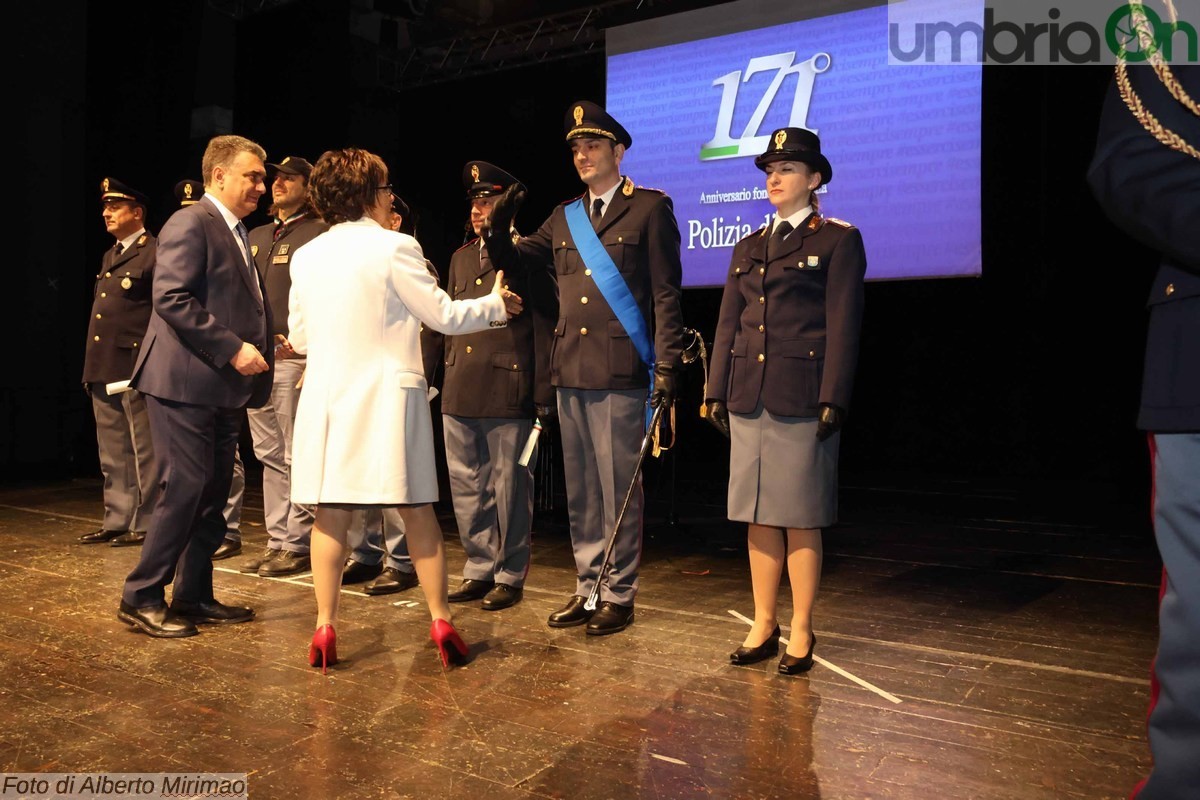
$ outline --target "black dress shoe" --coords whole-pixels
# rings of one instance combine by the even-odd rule
[[[551,614],[547,623],[549,627],[558,628],[573,627],[587,623],[597,611],[585,609],[586,598],[575,594],[563,608]]]
[[[382,563],[372,565],[364,564],[353,559],[349,559],[344,567],[342,575],[342,584],[344,585],[360,583],[371,580],[377,577],[381,574],[383,568]]]
[[[267,546],[259,556],[252,558],[245,562],[238,568],[240,572],[248,574],[257,574],[259,570],[264,564],[278,556],[282,551],[278,549],[273,549]]]
[[[283,550],[278,555],[262,564],[258,571],[258,576],[269,577],[277,577],[295,574],[309,570],[311,565],[309,554]]]
[[[778,669],[781,674],[788,675],[793,675],[805,672],[811,669],[813,665],[813,651],[815,648],[815,634],[811,634],[810,645],[807,655],[801,657],[797,657],[786,654],[780,660]]]
[[[730,662],[734,665],[747,665],[757,663],[775,656],[778,652],[779,638],[782,632],[777,624],[773,631],[766,641],[755,647],[739,646],[737,650],[730,654]]]
[[[211,558],[214,561],[226,559],[238,555],[242,552],[242,546],[240,541],[231,539],[226,537],[218,548],[213,554]]]
[[[116,537],[111,540],[110,545],[116,547],[137,546],[143,544],[145,537],[145,532],[137,531],[129,531]]]
[[[519,602],[523,596],[523,588],[515,587],[504,584],[496,584],[493,589],[485,595],[481,604],[481,609],[494,611],[510,607]]]
[[[634,621],[634,605],[625,606],[609,601],[603,601],[587,625],[586,631],[587,635],[603,635],[612,634],[623,630]]]
[[[457,590],[449,593],[447,599],[452,603],[472,601],[483,598],[492,590],[495,585],[493,581],[469,579],[464,579]]]
[[[364,588],[364,593],[373,596],[397,593],[417,586],[419,582],[414,572],[406,572],[387,566],[376,579]]]
[[[96,531],[81,535],[77,541],[84,544],[92,544],[108,542],[127,533],[126,531],[101,529]]]
[[[216,601],[194,603],[176,600],[171,603],[170,611],[195,624],[233,624],[251,621],[255,616],[254,610],[248,607],[229,606]]]
[[[122,600],[119,607],[118,618],[122,621],[141,630],[152,637],[163,638],[180,638],[196,635],[198,631],[193,623],[170,610],[165,603],[141,608],[134,607]]]

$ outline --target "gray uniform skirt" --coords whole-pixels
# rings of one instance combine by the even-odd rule
[[[728,500],[728,516],[730,520],[784,528],[823,529],[837,521],[837,474],[840,432],[821,442],[816,439],[817,419],[773,415],[760,406],[752,415],[730,413],[731,455]]]

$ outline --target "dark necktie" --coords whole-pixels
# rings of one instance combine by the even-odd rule
[[[244,255],[251,285],[257,298],[261,300],[262,296],[261,290],[258,283],[256,271],[250,253],[251,253],[246,226],[240,220],[235,229],[244,249]]]
[[[277,222],[273,232],[273,241],[277,242],[280,237],[284,231],[285,227],[285,222],[281,220]]]
[[[591,219],[593,228],[598,230],[601,224],[604,201],[600,198],[596,198],[593,203]]]
[[[117,242],[113,249],[113,254],[114,258],[119,257],[125,248],[121,242]]]
[[[780,248],[785,238],[794,228],[788,221],[784,220],[779,223],[775,229],[768,242],[765,260],[769,260],[770,256]]]

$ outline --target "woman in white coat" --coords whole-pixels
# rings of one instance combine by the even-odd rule
[[[463,661],[468,649],[451,624],[442,534],[431,504],[438,499],[432,426],[419,342],[421,323],[447,334],[465,334],[507,325],[507,317],[520,312],[520,298],[504,289],[500,273],[489,297],[454,302],[427,272],[424,256],[415,238],[388,229],[393,199],[386,166],[379,157],[362,149],[325,152],[314,166],[309,189],[317,210],[332,227],[296,253],[291,262],[290,344],[309,359],[294,427],[291,487],[293,501],[318,506],[312,533],[311,562],[318,610],[317,627],[309,653],[310,665],[325,668],[337,661],[335,631],[347,529],[353,511],[366,507],[399,507],[413,561],[433,619],[430,634],[445,664]]]

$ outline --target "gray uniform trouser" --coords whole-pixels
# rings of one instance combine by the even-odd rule
[[[414,569],[407,548],[404,525],[397,508],[386,508],[355,511],[353,516],[348,534],[348,542],[352,549],[351,558],[361,564],[378,565],[386,556],[386,566],[399,571],[411,573]]]
[[[234,450],[234,462],[230,493],[223,511],[223,517],[226,523],[226,538],[232,541],[241,542],[240,524],[245,486],[245,472],[239,449]]]
[[[460,536],[467,558],[462,571],[465,579],[489,581],[520,588],[525,582],[530,560],[530,535],[533,511],[532,468],[517,463],[532,428],[532,419],[470,418],[444,414],[443,421],[446,455],[454,509]]]
[[[584,390],[559,388],[557,392],[570,530],[577,570],[576,595],[588,596],[596,582],[607,538],[611,533],[621,504],[634,476],[645,428],[646,390]],[[641,555],[643,498],[640,474],[628,509],[616,537],[607,579],[601,587],[600,599],[624,605],[633,605],[638,585],[638,569]]]
[[[1181,800],[1195,797],[1200,784],[1200,590],[1200,433],[1159,433],[1153,435],[1154,533],[1164,566],[1165,582],[1159,608],[1159,643],[1153,669],[1159,688],[1148,718],[1148,736],[1154,766],[1137,800]]]
[[[103,497],[105,512],[102,529],[117,531],[146,531],[158,496],[158,485],[149,420],[143,396],[136,389],[109,396],[103,383],[92,383],[89,387],[95,419],[100,464],[104,480]]]
[[[263,497],[264,521],[270,538],[268,547],[302,553],[309,553],[314,512],[311,506],[293,503],[290,498],[290,469],[294,421],[300,393],[296,385],[305,370],[306,358],[276,360],[270,402],[262,407],[248,409],[247,414],[256,456],[263,467]]]

